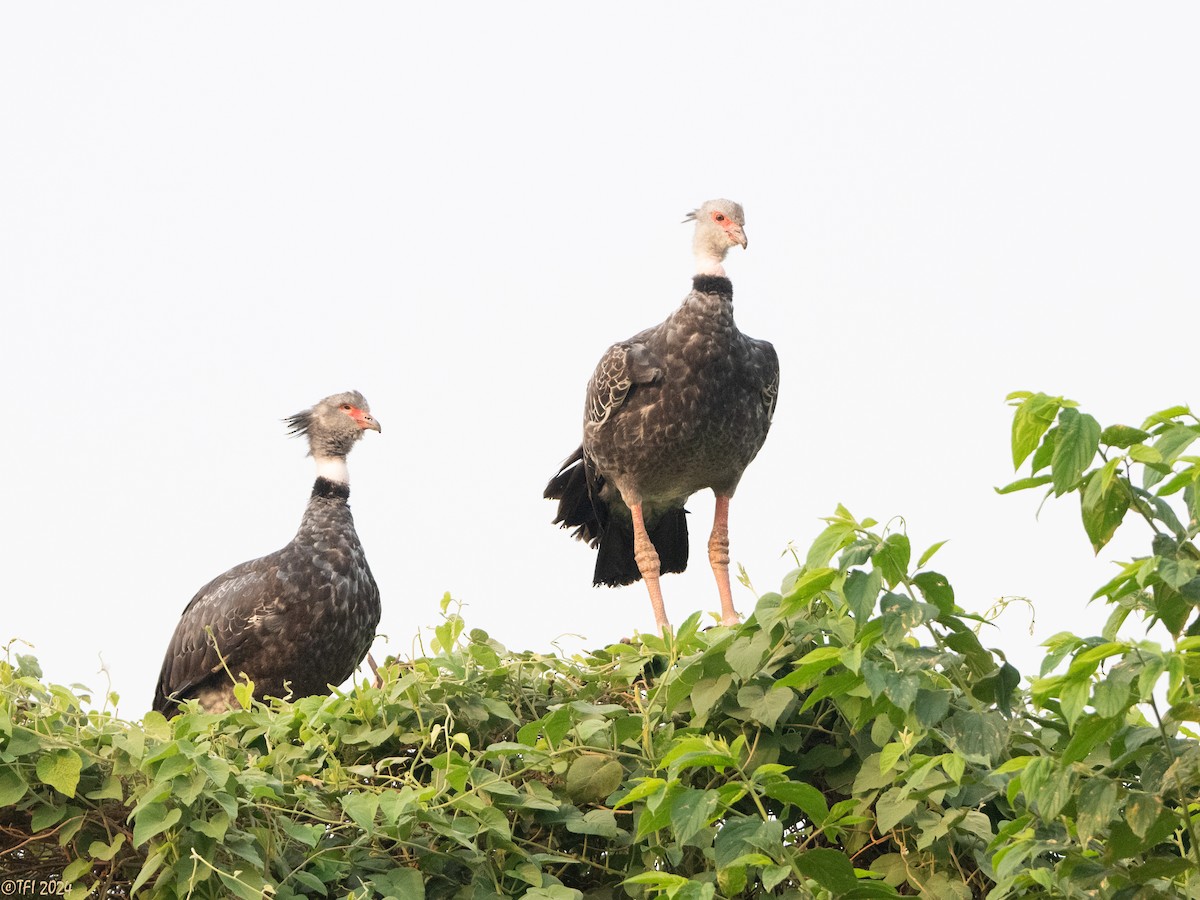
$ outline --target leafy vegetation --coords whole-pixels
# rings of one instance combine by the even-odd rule
[[[11,652],[0,673],[0,872],[28,879],[61,877],[73,896],[125,897],[673,898],[1068,897],[1200,897],[1200,847],[1196,843],[1200,748],[1186,724],[1197,720],[1200,457],[1184,455],[1200,428],[1186,407],[1162,411],[1137,428],[1101,425],[1064,398],[1015,394],[1013,464],[1031,471],[1000,492],[1048,486],[1049,496],[1078,495],[1085,534],[1098,551],[1131,516],[1149,527],[1150,554],[1121,565],[1117,576],[1095,593],[1114,609],[1102,636],[1057,635],[1027,692],[1003,654],[980,643],[982,620],[958,608],[948,578],[930,567],[939,544],[915,555],[898,519],[885,526],[838,509],[778,592],[765,594],[742,626],[703,629],[696,614],[665,638],[646,636],[571,659],[507,651],[481,631],[469,631],[448,597],[427,655],[382,667],[383,686],[271,704],[253,703],[249,684],[238,688],[246,709],[219,716],[192,709],[170,721],[151,713],[140,724],[121,721],[82,690],[45,684],[34,660]],[[1168,645],[1119,639],[1117,630],[1130,616],[1165,625]]]

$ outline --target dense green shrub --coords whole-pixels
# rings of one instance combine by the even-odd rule
[[[33,880],[62,876],[76,896],[543,898],[888,897],[1200,897],[1200,850],[1194,842],[1200,749],[1185,725],[1196,717],[1200,553],[1196,553],[1198,458],[1182,455],[1200,429],[1183,407],[1152,416],[1141,429],[1101,426],[1063,398],[1015,394],[1014,464],[1032,457],[1032,473],[1001,491],[1048,485],[1052,495],[1078,494],[1087,535],[1099,550],[1129,512],[1150,525],[1152,555],[1131,562],[1096,593],[1113,603],[1114,614],[1101,637],[1057,636],[1028,693],[1015,669],[978,639],[981,620],[958,609],[949,580],[929,566],[937,545],[914,557],[900,520],[883,527],[840,508],[777,593],[765,594],[745,624],[704,630],[696,614],[665,639],[646,636],[571,659],[507,651],[480,631],[468,631],[448,597],[428,655],[382,667],[383,686],[262,705],[240,687],[245,709],[216,717],[193,709],[170,721],[151,713],[141,724],[120,721],[81,692],[43,683],[35,661],[12,652],[0,669],[0,873]],[[1118,640],[1115,629],[1131,614],[1166,624],[1173,645]]]

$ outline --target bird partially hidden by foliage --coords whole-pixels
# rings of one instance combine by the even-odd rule
[[[307,437],[318,475],[296,536],[283,549],[232,568],[201,588],[182,613],[168,647],[155,692],[153,710],[173,715],[182,701],[196,698],[207,712],[222,712],[234,706],[234,680],[244,675],[254,683],[256,696],[304,696],[321,693],[349,678],[367,653],[380,618],[380,595],[358,538],[348,504],[349,482],[346,456],[367,430],[381,431],[362,394],[352,390],[325,398],[311,408],[286,419],[291,434]]]
[[[716,510],[708,550],[720,597],[722,622],[735,625],[739,619],[733,604],[729,572],[728,506],[744,471],[766,440],[775,406],[779,381],[778,356],[770,343],[743,335],[733,322],[732,287],[722,265],[729,248],[747,245],[742,206],[726,199],[709,200],[686,218],[696,223],[693,248],[698,266],[691,292],[665,321],[607,349],[596,368],[586,391],[583,442],[548,485],[543,496],[559,501],[555,522],[598,550],[593,583],[614,586],[645,579],[659,631],[669,627],[658,577],[663,573],[684,571],[689,553],[684,503],[695,492],[709,487],[716,494]]]

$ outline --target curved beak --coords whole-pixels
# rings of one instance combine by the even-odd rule
[[[727,233],[732,242],[742,245],[743,249],[748,248],[748,240],[741,225],[732,222],[727,229]]]
[[[372,430],[381,433],[381,427],[379,423],[371,414],[360,409],[355,409],[350,412],[351,417],[357,422],[361,429],[366,430]]]

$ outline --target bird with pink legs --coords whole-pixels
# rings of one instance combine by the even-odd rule
[[[685,221],[696,223],[693,244],[696,266],[690,293],[664,321],[610,347],[601,358],[586,388],[582,445],[566,460],[543,494],[559,502],[555,522],[597,550],[593,584],[617,586],[644,579],[659,632],[670,629],[660,583],[661,574],[684,571],[689,558],[684,504],[693,493],[711,488],[717,500],[707,554],[717,583],[723,625],[738,624],[729,575],[729,507],[742,475],[765,442],[775,407],[779,381],[779,361],[772,344],[743,335],[734,323],[732,285],[723,264],[731,247],[748,247],[742,206],[719,198],[690,213]]]

